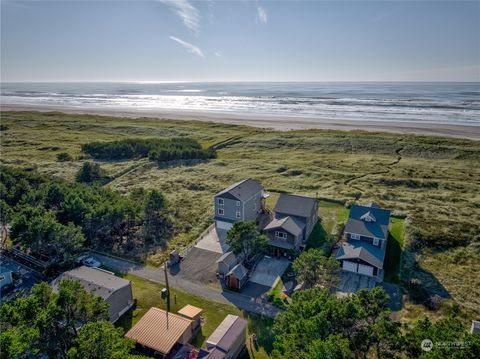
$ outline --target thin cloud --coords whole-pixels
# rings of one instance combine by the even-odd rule
[[[265,9],[262,6],[258,5],[257,6],[257,17],[260,22],[261,23],[265,25],[267,24],[268,20],[268,16]]]
[[[170,8],[181,20],[187,28],[197,34],[200,26],[200,15],[198,9],[194,6],[187,0],[157,0]]]
[[[201,49],[199,47],[185,41],[173,36],[169,36],[169,38],[182,46],[188,52],[196,55],[200,57],[204,58],[205,56]]]
[[[214,55],[218,57],[221,57],[222,56],[222,52],[220,51],[215,51]]]

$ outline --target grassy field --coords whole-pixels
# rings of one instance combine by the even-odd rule
[[[480,225],[480,165],[480,142],[458,139],[374,133],[314,130],[282,132],[220,124],[149,119],[129,119],[49,113],[3,113],[1,117],[2,125],[8,127],[1,135],[1,163],[29,167],[50,175],[72,180],[77,170],[86,159],[80,151],[81,145],[92,140],[103,141],[126,138],[177,137],[188,136],[196,139],[205,146],[217,145],[218,158],[214,160],[178,165],[159,166],[146,160],[106,162],[98,162],[115,179],[107,185],[125,194],[135,188],[158,189],[166,195],[175,221],[175,235],[166,249],[187,247],[211,222],[213,214],[212,195],[229,184],[247,177],[259,179],[271,193],[286,191],[323,198],[320,210],[323,230],[328,234],[337,217],[341,222],[346,216],[346,212],[341,205],[330,205],[330,201],[367,203],[372,201],[392,210],[394,215],[406,215],[405,249],[402,256],[404,264],[401,273],[402,282],[417,279],[433,294],[440,293],[447,299],[452,299],[471,312],[480,314],[480,287],[477,274],[480,270],[479,251]],[[148,262],[155,264],[165,258],[165,252],[148,252]],[[56,157],[59,152],[67,152],[76,159],[70,162],[57,162]]]
[[[194,339],[192,345],[205,347],[205,341],[228,314],[239,315],[248,321],[248,327],[247,334],[255,333],[259,340],[259,348],[247,346],[249,351],[247,358],[268,358],[272,348],[271,328],[273,320],[244,312],[232,306],[213,302],[207,300],[187,293],[176,290],[171,290],[171,311],[176,312],[187,304],[190,304],[203,309],[202,315],[205,319],[201,330]],[[133,295],[137,302],[134,310],[126,314],[117,324],[127,331],[143,316],[150,307],[154,306],[162,309],[166,309],[166,303],[161,297],[161,290],[163,286],[132,275],[126,275],[125,278],[132,281]]]

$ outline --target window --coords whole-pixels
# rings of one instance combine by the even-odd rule
[[[224,209],[222,208],[218,208],[218,214],[220,215],[224,215]]]
[[[240,206],[241,202],[240,204],[240,201],[236,201],[236,206]]]
[[[254,202],[253,207],[254,211],[255,210],[257,209],[256,202]]]
[[[224,205],[224,199],[220,198],[218,200],[218,204],[220,205]]]
[[[378,246],[379,244],[379,238],[374,238],[373,241],[373,245]]]
[[[281,232],[277,231],[275,233],[275,237],[283,239],[286,239],[287,237],[286,233],[285,232]]]
[[[236,211],[236,217],[237,219],[241,218],[241,212],[240,211]]]
[[[360,239],[360,235],[352,233],[351,234],[351,238],[354,239],[359,240]]]

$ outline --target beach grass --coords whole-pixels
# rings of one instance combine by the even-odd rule
[[[125,138],[192,137],[205,146],[216,145],[218,158],[197,163],[162,165],[143,160],[98,162],[115,179],[107,185],[125,195],[135,188],[158,189],[166,195],[175,221],[175,235],[164,252],[160,250],[145,254],[144,260],[157,266],[172,248],[184,249],[213,221],[213,194],[232,183],[248,177],[259,179],[272,195],[267,204],[272,206],[278,193],[283,191],[321,198],[320,213],[325,233],[331,233],[338,222],[345,222],[348,213],[343,204],[374,202],[393,211],[394,216],[405,217],[405,239],[401,272],[401,283],[429,274],[429,279],[421,282],[434,293],[433,281],[443,287],[450,297],[467,310],[479,316],[480,286],[475,276],[480,270],[478,251],[475,246],[480,235],[480,165],[480,142],[462,139],[352,131],[348,132],[324,130],[276,131],[250,127],[192,121],[161,120],[150,118],[123,118],[103,116],[26,112],[1,112],[1,121],[6,130],[1,130],[1,163],[30,168],[52,176],[73,180],[76,172],[87,158],[79,151],[82,144],[92,141],[108,141]],[[67,162],[57,162],[59,152],[68,152],[75,160]]]

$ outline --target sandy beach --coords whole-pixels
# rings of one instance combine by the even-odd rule
[[[55,106],[1,105],[1,111],[30,111],[49,112],[54,111],[72,114],[85,114],[136,118],[145,117],[178,120],[193,120],[229,124],[242,125],[286,131],[291,130],[320,129],[342,130],[346,131],[357,130],[376,132],[441,136],[480,140],[480,126],[474,126],[430,123],[408,122],[351,120],[310,118],[306,117],[280,116],[256,115],[225,112],[195,112],[167,110],[169,111],[142,109],[128,110],[107,108],[103,109],[98,108]]]

